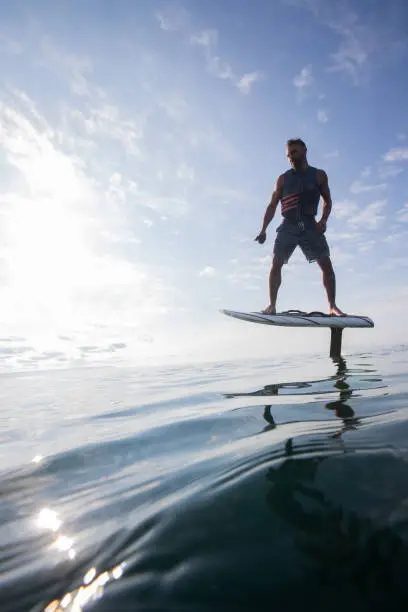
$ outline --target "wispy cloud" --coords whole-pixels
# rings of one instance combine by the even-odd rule
[[[184,162],[183,162],[179,164],[179,165],[176,172],[176,175],[179,180],[187,182],[193,182],[195,177],[195,175],[194,168],[188,164]]]
[[[408,147],[396,147],[391,149],[385,154],[384,159],[386,162],[403,161],[408,160]]]
[[[104,96],[103,90],[92,85],[90,77],[93,71],[93,63],[89,57],[64,52],[59,49],[48,37],[44,37],[41,41],[38,55],[33,62],[37,66],[45,68],[63,81],[68,80],[72,92],[81,97],[86,97],[97,96],[102,100]]]
[[[138,120],[134,119],[126,119],[122,117],[119,108],[112,104],[105,104],[97,106],[90,106],[82,110],[75,108],[68,109],[67,111],[71,116],[71,118],[82,124],[86,134],[92,137],[106,136],[119,142],[123,147],[126,153],[130,155],[141,155],[139,144],[143,137],[143,132],[144,120],[142,117]]]
[[[215,268],[211,266],[206,266],[206,267],[201,270],[200,269],[199,276],[203,277],[212,278],[214,278],[216,275],[217,277],[217,272]]]
[[[345,248],[344,242],[341,246],[335,246],[331,248],[331,255],[333,260],[336,264],[336,266],[342,264],[349,262],[355,258],[355,256]]]
[[[93,165],[84,157],[68,154],[60,144],[76,139],[78,132],[70,132],[68,138],[58,122],[50,123],[23,91],[5,96],[11,101],[0,105],[0,144],[13,180],[8,190],[5,182],[0,193],[0,205],[3,229],[8,237],[3,242],[2,267],[10,281],[6,292],[3,282],[1,312],[11,324],[15,321],[26,322],[46,319],[58,325],[95,325],[99,322],[135,325],[128,317],[130,303],[138,320],[147,319],[154,312],[163,312],[169,308],[172,300],[169,287],[155,275],[152,269],[124,256],[123,251],[134,237],[126,211],[129,201],[140,203],[141,194],[136,184],[124,179],[118,172],[95,177]],[[158,201],[147,192],[142,205],[154,206]],[[92,137],[95,151],[99,147],[94,131]],[[115,137],[114,129],[104,136],[109,139]],[[28,305],[26,298],[27,292],[33,296]],[[166,199],[166,210],[170,202]]]
[[[358,210],[358,206],[356,202],[352,200],[345,200],[341,201],[337,201],[333,207],[333,214],[336,218],[341,219],[348,219],[352,217],[356,214]]]
[[[300,100],[304,97],[308,88],[313,84],[314,78],[312,75],[312,65],[308,65],[301,69],[300,73],[295,76],[292,82],[295,87],[297,91],[297,94]]]
[[[155,12],[154,16],[159,23],[161,29],[165,31],[177,31],[183,29],[188,23],[189,16],[186,10],[181,6],[171,2],[167,2],[166,7],[163,6],[161,10]]]
[[[358,251],[364,253],[369,251],[373,249],[377,243],[377,241],[375,240],[370,240],[363,242],[364,243],[358,245]]]
[[[390,178],[394,178],[400,174],[402,171],[403,173],[403,168],[393,165],[385,164],[383,163],[378,166],[378,175],[381,180],[387,179]]]
[[[353,231],[340,231],[336,230],[330,237],[330,242],[335,243],[344,244],[348,242],[355,244],[359,242],[364,236],[363,232],[353,229]]]
[[[398,221],[403,222],[408,222],[408,202],[406,202],[403,207],[397,211],[397,217]]]
[[[375,229],[384,221],[385,217],[382,213],[387,204],[387,200],[379,200],[370,204],[359,211],[354,213],[348,220],[349,225],[360,227],[371,230]]]
[[[202,30],[199,34],[191,35],[190,38],[190,43],[194,46],[200,47],[203,51],[206,62],[207,69],[211,74],[220,79],[224,79],[234,81],[234,74],[230,64],[226,61],[221,59],[216,53],[216,49],[218,45],[218,33],[215,29]]]
[[[328,72],[341,72],[347,74],[356,83],[360,82],[362,72],[365,67],[369,54],[369,50],[357,31],[349,25],[337,23],[330,26],[339,33],[342,38],[338,50],[330,55],[331,62],[328,68]]]
[[[233,68],[230,62],[219,55],[219,31],[213,28],[205,28],[198,32],[194,32],[187,12],[183,9],[174,6],[155,13],[155,16],[159,23],[160,28],[166,31],[181,32],[186,38],[189,44],[200,49],[203,55],[207,72],[216,78],[231,82],[238,90],[241,94],[248,95],[252,89],[255,83],[264,78],[264,72],[258,69],[239,75]]]
[[[325,154],[324,153],[324,158],[330,159],[331,158],[335,158],[339,157],[340,154],[338,149],[336,149],[332,151]]]
[[[319,122],[324,123],[328,122],[328,116],[326,111],[322,109],[321,109],[319,110],[318,111],[317,118]]]
[[[287,4],[308,10],[312,13],[319,22],[325,25],[338,35],[339,41],[337,49],[329,55],[329,64],[327,70],[334,73],[343,73],[356,85],[363,83],[368,79],[373,68],[406,52],[407,47],[403,28],[401,28],[401,37],[396,36],[396,28],[390,26],[394,11],[389,11],[390,19],[380,23],[373,23],[366,11],[359,16],[355,9],[350,7],[345,2],[327,2],[323,0],[282,0]],[[375,65],[373,59],[377,60]]]
[[[264,79],[264,75],[262,71],[257,70],[253,72],[245,74],[240,78],[238,80],[236,84],[239,90],[244,94],[248,94],[251,90],[253,84],[260,80]]]
[[[408,238],[408,228],[407,228],[399,223],[397,223],[396,228],[392,230],[380,240],[387,245],[387,249],[388,248],[402,249],[407,242]],[[403,208],[400,212],[404,212]]]
[[[386,259],[383,263],[379,265],[379,270],[387,271],[390,270],[390,271],[404,267],[404,268],[408,266],[408,257],[407,257],[401,256],[403,257],[390,257]]]
[[[263,78],[263,73],[259,70],[239,76],[235,74],[229,62],[221,58],[218,54],[218,45],[219,33],[214,29],[203,30],[198,34],[191,35],[189,40],[192,45],[200,47],[203,52],[206,64],[207,71],[217,78],[231,81],[238,89],[241,93],[245,94],[249,93],[254,83]]]
[[[186,136],[188,143],[192,148],[193,150],[205,148],[208,148],[217,159],[221,159],[225,163],[230,163],[235,164],[240,163],[244,160],[242,153],[235,148],[219,129],[212,122],[210,124],[192,128],[187,132]]]
[[[374,184],[370,184],[364,183],[359,180],[354,180],[350,186],[351,193],[355,194],[366,193],[366,192],[382,190],[387,188],[387,183]]]
[[[16,56],[22,54],[24,50],[24,47],[22,43],[14,38],[9,36],[5,32],[0,32],[0,48],[2,48],[6,54],[12,56]]]
[[[186,100],[181,95],[173,94],[168,93],[165,98],[160,97],[157,101],[158,107],[164,110],[167,115],[171,120],[180,121],[184,121],[189,111],[189,106]]]

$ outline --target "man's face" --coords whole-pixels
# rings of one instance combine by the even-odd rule
[[[302,165],[306,158],[306,148],[299,144],[292,144],[287,147],[286,152],[288,160],[292,167],[296,168]]]

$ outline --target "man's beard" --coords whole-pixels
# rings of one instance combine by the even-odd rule
[[[303,159],[298,159],[300,160],[292,161],[292,164],[295,170],[299,170],[303,168],[305,164],[305,160]]]

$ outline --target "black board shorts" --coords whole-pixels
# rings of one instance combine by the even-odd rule
[[[296,247],[299,246],[308,261],[313,262],[330,255],[329,247],[325,236],[317,230],[317,221],[313,218],[308,219],[304,219],[300,222],[290,221],[285,218],[276,231],[277,232],[273,252],[284,264],[288,262]]]

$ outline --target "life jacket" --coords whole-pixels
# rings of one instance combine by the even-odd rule
[[[299,171],[290,169],[284,173],[283,190],[283,194],[281,198],[281,208],[282,216],[291,221],[298,221],[306,217],[313,217],[317,215],[318,206],[321,194],[317,180],[317,168],[309,166],[304,170]]]

